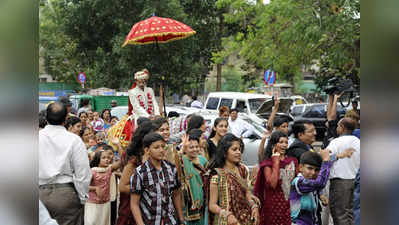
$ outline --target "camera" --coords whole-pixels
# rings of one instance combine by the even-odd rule
[[[325,93],[329,95],[343,93],[341,92],[353,91],[353,83],[351,79],[345,79],[338,77],[332,77],[334,78],[330,78],[327,82],[327,86],[324,87],[323,90]]]

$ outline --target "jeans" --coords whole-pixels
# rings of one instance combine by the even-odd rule
[[[353,220],[353,201],[354,183],[354,179],[335,179],[330,179],[330,190],[329,197],[330,211],[333,219],[334,225],[353,225],[354,221]]]

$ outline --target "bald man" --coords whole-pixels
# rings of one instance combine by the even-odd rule
[[[353,202],[354,180],[360,167],[360,140],[352,134],[356,126],[356,122],[350,118],[342,118],[338,123],[336,131],[339,137],[332,140],[326,149],[330,150],[331,154],[336,154],[341,153],[347,149],[351,148],[355,151],[350,158],[346,158],[335,162],[330,171],[330,176],[329,203],[332,217],[335,225],[353,224]]]

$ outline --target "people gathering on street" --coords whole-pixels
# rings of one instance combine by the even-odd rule
[[[258,165],[250,169],[243,163],[242,155],[246,150],[243,139],[253,135],[253,127],[241,118],[237,108],[220,107],[218,117],[209,125],[200,113],[195,113],[181,119],[180,129],[176,129],[175,120],[162,115],[162,106],[158,105],[153,89],[146,86],[150,75],[149,70],[144,69],[133,74],[135,81],[129,92],[128,114],[120,118],[113,116],[110,109],[118,104],[113,100],[109,108],[98,112],[91,109],[90,100],[83,99],[78,110],[74,113],[67,99],[49,104],[46,110],[39,114],[39,183],[40,217],[43,224],[80,225],[269,225],[329,225],[330,215],[334,225],[360,225],[360,112],[357,108],[357,102],[352,103],[353,108],[341,118],[337,115],[337,102],[340,94],[330,94],[326,116],[327,134],[320,150],[313,146],[317,132],[313,123],[306,120],[295,121],[289,130],[289,120],[276,116],[280,100],[275,99],[273,110],[268,120],[257,152]],[[202,108],[202,103],[193,95],[191,107]],[[187,93],[182,99],[183,104],[190,103]],[[209,135],[206,127],[211,126]],[[180,102],[177,95],[174,101]]]

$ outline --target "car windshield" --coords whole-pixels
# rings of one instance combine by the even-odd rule
[[[252,99],[248,99],[250,110],[251,113],[255,113],[262,104],[265,100],[266,102],[266,98],[254,98]]]

